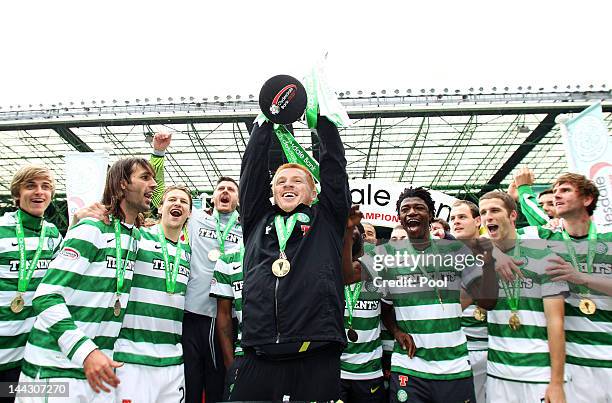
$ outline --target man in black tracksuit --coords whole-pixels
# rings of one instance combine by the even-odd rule
[[[240,187],[241,219],[245,245],[243,299],[243,324],[242,345],[245,351],[245,358],[238,368],[230,368],[230,400],[330,400],[339,398],[340,372],[340,355],[346,341],[343,323],[343,281],[341,269],[343,237],[350,208],[350,196],[343,146],[337,129],[327,118],[319,117],[317,128],[320,138],[320,166],[321,190],[318,204],[311,205],[317,193],[310,173],[299,165],[286,164],[278,168],[272,182],[275,206],[269,200],[268,152],[273,132],[272,124],[255,125],[243,157]],[[273,263],[280,259],[291,265],[288,273],[278,269],[288,267],[280,264],[273,272]],[[288,238],[285,246],[284,233]]]

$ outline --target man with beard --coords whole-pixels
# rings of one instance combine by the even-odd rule
[[[517,277],[512,281],[500,280],[501,289],[497,306],[489,312],[488,321],[489,339],[487,372],[488,376],[486,393],[488,402],[565,402],[564,387],[565,344],[563,327],[564,317],[564,301],[568,288],[565,282],[553,283],[545,272],[551,258],[556,258],[543,242],[519,240],[514,223],[518,215],[515,201],[506,192],[492,191],[480,197],[479,208],[482,221],[495,245],[504,253],[524,262],[520,268],[523,279]]]
[[[99,402],[114,401],[114,394],[107,386],[117,387],[119,380],[113,370],[122,365],[111,359],[114,343],[119,334],[120,328],[117,324],[122,322],[130,292],[133,270],[140,234],[136,227],[140,224],[138,215],[149,209],[153,191],[156,185],[152,168],[146,160],[137,158],[127,158],[116,162],[108,171],[102,202],[109,210],[112,216],[110,225],[95,219],[84,219],[69,230],[60,253],[53,261],[34,295],[33,308],[38,315],[25,349],[20,382],[68,382],[69,396],[60,400],[71,402]],[[18,393],[16,401],[21,402],[47,401],[48,395],[38,398],[22,396]]]
[[[319,203],[312,205],[317,194],[312,174],[300,164],[284,164],[278,168],[272,180],[272,189],[275,205],[271,205],[269,197],[268,155],[274,128],[271,123],[255,124],[242,160],[240,201],[245,244],[243,302],[243,325],[242,344],[245,355],[235,378],[230,400],[329,400],[338,398],[340,381],[340,353],[346,341],[343,325],[343,274],[341,265],[344,233],[350,207],[350,198],[343,146],[337,128],[325,117],[319,116],[317,126],[321,146],[320,159],[320,177],[321,191],[318,196]]]
[[[476,305],[466,291],[461,289],[461,302],[464,309],[461,322],[463,330],[467,338],[467,345],[469,356],[469,360],[473,373],[476,402],[485,403],[487,356],[487,342],[488,336],[487,331],[486,310]],[[450,214],[450,222],[452,235],[459,240],[471,240],[479,237],[480,217],[478,206],[469,201],[460,200],[453,203]]]
[[[55,188],[55,182],[51,171],[44,166],[28,165],[18,169],[11,182],[10,192],[18,211],[6,213],[0,219],[0,342],[0,382],[17,383],[21,369],[24,348],[35,320],[35,314],[31,303],[34,293],[45,273],[52,258],[57,255],[62,241],[62,237],[55,225],[45,220],[44,213],[52,200]],[[8,397],[0,401],[14,401]]]
[[[463,285],[485,308],[492,308],[496,303],[497,285],[490,245],[486,240],[474,240],[469,242],[477,257],[462,242],[443,240],[432,241],[429,231],[435,205],[429,192],[422,188],[406,188],[397,201],[399,220],[408,233],[408,240],[391,249],[380,247],[372,260],[363,264],[369,269],[380,270],[387,283],[382,308],[383,321],[396,340],[391,363],[390,400],[394,402],[427,402],[474,401],[474,389],[465,336],[461,330],[460,290]],[[397,256],[403,253],[405,258],[389,262],[388,255]]]
[[[568,402],[581,402],[612,401],[612,392],[607,383],[593,380],[612,379],[612,299],[609,295],[612,278],[612,232],[598,232],[592,218],[599,196],[599,190],[594,182],[579,174],[569,173],[560,176],[553,185],[553,191],[557,215],[561,220],[562,228],[526,227],[518,230],[521,238],[547,240],[551,250],[561,256],[551,260],[546,272],[553,277],[553,281],[570,281],[570,294],[565,303],[566,367],[570,381],[566,387]]]

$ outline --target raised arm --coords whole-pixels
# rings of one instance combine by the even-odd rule
[[[165,156],[165,152],[171,141],[171,134],[165,133],[156,133],[153,139],[153,146],[154,150],[149,161],[154,168],[155,178],[157,185],[153,193],[152,200],[152,207],[158,208],[161,203],[162,196],[165,189],[164,166]]]
[[[268,155],[272,134],[273,136],[273,127],[270,122],[266,122],[261,125],[255,123],[242,159],[240,181],[240,211],[241,223],[244,239],[248,239],[252,230],[261,217],[268,211],[271,206],[269,199],[270,195],[270,177],[268,167]]]
[[[338,231],[341,235],[344,231],[351,204],[350,192],[348,182],[348,176],[346,172],[346,161],[344,148],[337,127],[326,118],[321,116],[318,120],[317,130],[320,138],[320,173],[321,191],[319,198],[321,204],[334,218],[338,226]]]

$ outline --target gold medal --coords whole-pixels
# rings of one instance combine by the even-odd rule
[[[590,299],[586,298],[582,298],[579,303],[579,308],[582,313],[586,315],[591,315],[595,313],[596,311],[596,306],[595,302]]]
[[[521,325],[519,317],[517,312],[513,312],[510,317],[509,321],[509,325],[510,327],[513,331],[517,331],[520,327]]]
[[[283,277],[287,275],[289,273],[290,269],[290,262],[286,259],[282,258],[278,258],[280,259],[275,260],[272,265],[272,271],[275,276],[279,277]]]
[[[357,333],[353,328],[349,328],[347,332],[348,339],[352,342],[357,342],[358,338],[358,334]]]
[[[475,307],[473,314],[474,318],[478,321],[485,321],[486,319],[486,310],[478,306]]]
[[[25,304],[25,302],[20,292],[19,294],[19,291],[11,302],[10,307],[11,311],[16,314],[20,313],[23,309]]]
[[[115,317],[119,317],[121,313],[121,303],[119,299],[120,298],[117,298],[114,304],[113,312]]]
[[[218,249],[213,249],[209,251],[208,255],[208,259],[213,262],[215,262],[220,258],[221,254],[220,250]]]

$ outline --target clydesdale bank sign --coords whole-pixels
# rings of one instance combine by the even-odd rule
[[[364,220],[371,223],[376,226],[393,227],[399,224],[396,208],[396,203],[402,191],[406,188],[411,186],[410,183],[379,180],[356,179],[348,181],[351,191],[352,204],[358,204],[364,215]],[[457,199],[442,192],[430,190],[435,206],[434,216],[442,218],[448,221],[450,217],[451,206]]]

